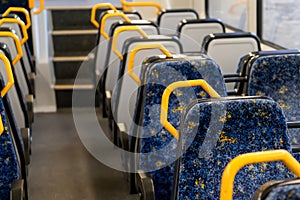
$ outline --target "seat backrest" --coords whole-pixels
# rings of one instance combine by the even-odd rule
[[[120,35],[114,34],[120,30],[125,27],[128,27],[134,25],[134,26],[138,26],[148,35],[157,35],[158,33],[158,29],[157,25],[148,21],[142,20],[136,20],[129,23],[123,24],[123,25],[119,23],[111,29],[110,35],[112,39],[110,41],[108,46],[106,60],[105,65],[107,68],[107,72],[105,76],[104,74],[105,84],[105,90],[108,91],[112,91],[114,88],[117,82],[120,63],[120,59],[113,51],[112,46],[113,40],[117,39],[116,49],[120,52],[122,51],[125,41],[130,38],[133,37],[141,36],[141,34],[137,31],[125,31],[119,34]]]
[[[113,102],[112,106],[114,115],[114,118],[117,123],[124,123],[128,131],[132,122],[132,118],[134,110],[134,106],[136,105],[136,100],[137,90],[139,86],[128,74],[128,64],[130,52],[137,46],[139,45],[160,44],[164,46],[167,50],[173,54],[180,54],[182,51],[181,45],[179,41],[176,37],[172,37],[159,35],[160,36],[151,36],[147,39],[138,38],[134,38],[127,40],[124,46],[123,51],[124,58],[120,65],[120,69],[118,73],[118,79],[117,85],[113,92]],[[139,78],[143,61],[148,57],[162,54],[161,50],[155,49],[149,49],[147,50],[143,50],[137,53],[134,60],[134,72]]]
[[[102,75],[105,69],[105,59],[103,59],[106,55],[108,44],[109,43],[106,38],[105,38],[100,34],[100,30],[98,34],[98,35],[96,51],[95,70],[96,74],[98,78]],[[120,17],[109,17],[106,21],[104,29],[105,33],[109,34],[110,31],[113,24],[121,20],[124,21],[124,19]],[[131,20],[137,20],[141,19],[140,15],[139,14],[135,12],[131,13],[128,12],[124,14]],[[114,13],[111,11],[107,11],[103,13],[102,13],[100,17],[99,22],[103,21],[102,20],[105,16]],[[100,22],[100,27],[99,29],[99,31],[102,25]]]
[[[23,58],[21,58],[20,61],[17,62],[14,67],[15,68],[16,76],[19,82],[21,90],[22,90],[25,95],[28,94],[33,94],[30,92],[31,90],[28,77],[23,60]],[[8,47],[10,51],[12,58],[15,58],[18,54],[17,50],[16,45],[13,39],[9,37],[0,37],[0,41],[6,44],[7,44]],[[0,32],[10,32],[15,34],[15,32],[13,29],[4,27],[0,27]]]
[[[249,77],[247,90],[246,94],[251,95],[262,95],[270,97],[279,103],[285,114],[287,121],[300,121],[300,110],[299,103],[298,99],[300,98],[300,73],[299,69],[300,63],[300,53],[295,54],[291,54],[271,55],[261,56],[254,59],[249,64],[248,71]],[[292,144],[300,144],[300,129],[289,129]]]
[[[196,197],[199,199],[219,199],[220,195],[220,187],[222,174],[226,166],[231,160],[239,155],[254,152],[279,149],[284,149],[291,152],[291,148],[287,131],[287,127],[284,115],[279,105],[271,99],[255,98],[229,98],[195,101],[184,109],[182,120],[180,123],[179,142],[180,146],[177,157],[181,155],[176,164],[176,178],[174,186],[174,199],[192,199]],[[269,163],[255,164],[244,167],[235,178],[234,194],[233,199],[250,199],[258,188],[267,181],[290,178],[295,176],[280,162],[273,162]]]
[[[137,165],[139,170],[149,171],[153,179],[156,199],[170,199],[172,191],[172,186],[174,171],[174,163],[176,155],[177,140],[160,124],[160,109],[162,101],[162,95],[167,86],[174,82],[186,80],[203,79],[207,81],[221,96],[226,96],[225,86],[223,78],[218,65],[212,60],[205,55],[195,57],[169,58],[170,59],[162,58],[155,59],[146,67],[142,67],[141,71],[142,83],[144,86],[139,88],[138,94],[139,104],[135,110],[135,117],[139,115],[139,124],[141,125],[137,130],[136,135],[139,139],[136,144],[136,152],[140,152]],[[182,112],[182,108],[194,99],[201,98],[206,98],[210,96],[200,87],[189,87],[175,90],[171,95],[169,101],[168,118],[170,123],[178,130],[179,123]],[[136,142],[132,141],[132,145]]]
[[[2,98],[1,96],[0,99],[0,111],[1,119],[3,126],[4,129],[2,133],[0,133],[0,169],[1,173],[0,174],[0,199],[10,199],[10,194],[11,184],[18,179],[19,179],[20,175],[20,167],[18,159],[17,152],[14,139],[9,127],[10,127],[7,118],[6,112]],[[1,75],[0,78],[0,82],[4,81],[3,80]],[[2,89],[4,87],[1,87],[1,91]]]
[[[218,63],[221,68],[223,74],[231,74],[235,73],[238,65],[239,59],[246,54],[250,52],[257,51],[261,49],[259,40],[257,36],[251,33],[217,33],[215,34],[211,34],[206,36],[203,41],[202,46],[202,51],[204,52]]]
[[[5,129],[3,133],[0,136],[0,153],[1,151],[0,168],[1,172],[0,175],[0,185],[1,183],[0,192],[0,199],[8,199],[10,198],[10,194],[11,184],[20,177],[19,162],[18,164],[17,154],[15,149],[12,134],[11,136],[10,131]],[[2,98],[0,98],[0,111],[4,127],[8,127],[8,125],[4,108]]]
[[[25,48],[28,48],[28,45],[25,45],[26,43],[23,46],[22,44],[23,58],[27,74],[33,71],[33,66],[31,66],[32,64],[31,55],[28,55],[29,52],[31,52],[27,49]],[[21,39],[23,39],[23,35],[21,29],[21,28],[18,24],[14,23],[5,23],[0,26],[0,27],[4,27],[13,28],[11,29],[15,30],[16,35]],[[0,21],[3,18],[12,18],[16,19],[21,20],[17,15],[13,14],[10,14],[5,17],[1,17],[0,15]]]
[[[172,9],[170,10],[165,10],[163,11],[158,15],[157,22],[160,28],[160,34],[165,35],[177,35],[177,28],[180,22],[184,19],[197,19],[199,18],[198,14],[195,10],[191,9]]]
[[[223,23],[223,22],[218,19],[209,18],[207,19],[186,19],[182,20],[179,24],[178,29],[179,38],[183,46],[183,49],[184,53],[189,53],[200,52],[201,48],[202,42],[205,36],[210,34],[213,33],[225,33],[225,27]]]
[[[28,121],[25,119],[27,115],[26,111],[25,102],[24,104],[23,94],[18,84],[18,81],[15,77],[15,83],[8,92],[7,94],[9,97],[9,98],[11,101],[13,112],[15,114],[15,118],[17,125],[19,128],[23,128],[28,127]],[[7,45],[0,43],[0,53],[6,56],[6,57],[10,58],[10,56],[8,50]],[[6,82],[8,81],[6,74],[5,66],[4,66],[2,62],[0,65],[0,73],[4,75],[5,75],[3,79],[5,83]],[[14,72],[14,68],[12,68],[13,74],[15,74]]]

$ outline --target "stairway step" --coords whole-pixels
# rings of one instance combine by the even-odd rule
[[[74,85],[75,81],[75,79],[56,79],[56,83],[54,87],[55,90],[69,90],[78,89],[83,90],[81,89],[90,90],[94,89],[94,82],[90,79],[84,79],[76,80],[76,84],[77,83],[79,84]]]
[[[57,108],[69,108],[73,106],[73,105],[72,105],[73,90],[57,90],[55,91],[56,95]],[[80,92],[80,97],[82,97],[82,99],[80,101],[76,101],[76,105],[74,105],[75,107],[92,107],[93,104],[97,107],[99,106],[99,102],[97,100],[98,98],[96,93],[95,102],[91,102],[93,103],[84,100],[87,96],[95,95],[94,90],[81,89]]]
[[[55,56],[87,56],[89,52],[90,52],[95,48],[96,44],[96,42],[97,34],[75,34],[65,35],[58,34],[60,35],[55,34],[57,35],[52,35],[53,39],[54,52]]]
[[[95,69],[94,71],[94,66],[93,64],[89,64],[85,61],[86,57],[54,57],[53,60],[54,70],[56,79],[75,79],[77,76],[79,69],[80,71],[80,78],[87,78],[92,79]]]
[[[54,30],[64,30],[71,29],[69,30],[76,29],[95,29],[95,27],[91,24],[90,19],[90,15],[91,9],[85,8],[87,9],[69,9],[63,8],[65,9],[60,9],[56,8],[58,9],[52,9],[51,11],[52,15],[53,27]],[[100,15],[100,11],[98,11],[98,16]]]

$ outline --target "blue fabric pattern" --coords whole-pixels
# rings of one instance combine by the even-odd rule
[[[262,99],[244,99],[242,100],[224,100],[210,102],[196,103],[189,109],[184,112],[184,118],[181,125],[180,138],[182,155],[177,166],[178,177],[177,199],[219,199],[220,195],[220,188],[222,173],[229,162],[238,155],[247,153],[278,149],[285,149],[291,151],[285,118],[278,104],[274,101]],[[273,163],[253,164],[245,167],[236,175],[233,194],[233,199],[240,200],[251,199],[255,191],[262,185],[268,181],[276,179],[280,180],[293,177],[295,176],[280,162],[271,162]],[[212,148],[204,148],[208,146]]]
[[[0,113],[2,118],[3,124],[5,128],[4,132],[0,136],[0,199],[7,200],[8,200],[10,195],[11,183],[19,178],[18,162],[17,160],[16,153],[14,149],[14,145],[10,134],[8,130],[8,126],[4,109],[4,107],[1,97],[0,99]]]
[[[172,191],[172,187],[174,171],[174,164],[168,164],[174,162],[176,156],[177,142],[166,129],[163,128],[159,121],[160,109],[162,95],[166,87],[172,83],[185,80],[204,79],[222,96],[226,96],[225,84],[219,67],[215,62],[205,56],[180,59],[171,59],[158,62],[142,67],[141,79],[145,86],[145,93],[141,95],[141,90],[139,90],[138,99],[143,97],[144,107],[142,121],[143,126],[140,131],[138,136],[143,139],[140,140],[139,152],[145,153],[139,157],[139,168],[148,171],[160,167],[161,169],[150,173],[154,181],[155,195],[155,199],[170,199]],[[181,114],[184,106],[194,99],[201,98],[209,98],[210,96],[199,87],[180,88],[176,90],[171,94],[169,102],[168,120],[178,131]],[[141,112],[137,110],[134,112]]]
[[[300,55],[277,55],[275,56],[267,56],[257,59],[252,65],[249,77],[248,95],[259,95],[268,96],[272,98],[281,105],[280,106],[284,111],[287,121],[300,121],[300,105],[299,101],[300,95]],[[289,129],[289,133],[291,138],[291,144],[300,144],[300,129]]]
[[[23,7],[28,9],[28,0],[8,0],[6,1],[1,1],[0,4],[0,13],[4,13],[9,7]]]
[[[290,185],[280,186],[273,189],[268,195],[265,200],[299,200],[300,198],[300,185],[298,184],[296,185]]]

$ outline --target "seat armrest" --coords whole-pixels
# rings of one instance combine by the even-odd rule
[[[27,94],[25,98],[27,107],[28,115],[28,120],[29,124],[32,124],[34,121],[33,103],[34,101],[33,95],[29,94],[28,96]]]
[[[288,128],[300,128],[300,121],[288,121],[287,124]]]
[[[117,137],[119,137],[120,145],[121,148],[127,151],[129,151],[129,140],[127,131],[126,127],[124,123],[117,123]]]
[[[155,198],[155,193],[154,188],[153,181],[150,175],[144,172],[140,171],[138,171],[137,176],[137,183],[138,191],[141,195],[141,199],[146,200],[154,200]]]
[[[30,72],[28,75],[30,84],[32,88],[34,97],[35,97],[35,82],[36,74],[34,72]]]
[[[23,200],[24,194],[24,180],[22,179],[20,180],[15,181],[11,184],[10,199],[13,200]]]
[[[28,128],[21,128],[20,130],[24,145],[25,162],[27,166],[28,165],[30,164],[30,154],[31,144],[30,133],[30,129]]]
[[[105,108],[107,115],[109,121],[108,121],[110,129],[111,130],[112,130],[113,116],[112,114],[111,103],[112,94],[111,91],[106,91],[105,94]],[[114,142],[116,142],[115,139],[114,137]]]

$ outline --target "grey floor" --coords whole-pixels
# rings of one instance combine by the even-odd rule
[[[128,184],[123,177],[122,173],[105,166],[91,156],[82,145],[76,133],[72,116],[71,110],[64,110],[51,114],[36,114],[33,129],[33,141],[31,161],[29,172],[29,194],[30,200],[52,200],[56,199],[63,200],[81,200],[108,199],[112,200],[127,199],[136,199],[136,196],[129,195],[128,190]]]

